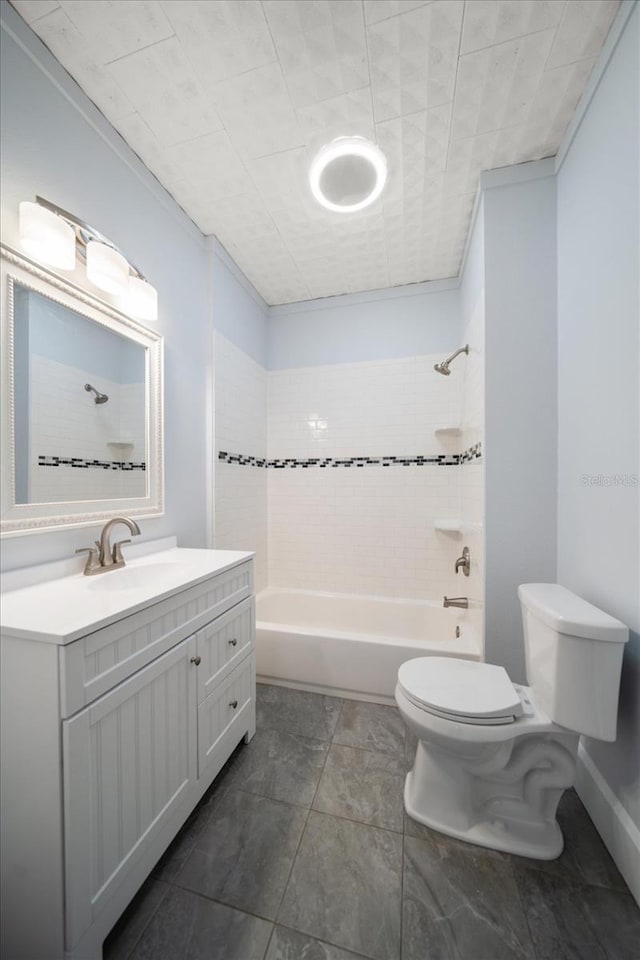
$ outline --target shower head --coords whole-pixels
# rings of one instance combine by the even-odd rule
[[[469,346],[467,343],[464,347],[460,348],[445,360],[440,363],[436,363],[434,366],[434,370],[442,375],[449,376],[451,372],[450,369],[450,364],[459,354],[464,353],[468,355],[469,351]]]
[[[107,402],[109,398],[108,395],[101,393],[94,387],[91,384],[87,383],[84,386],[85,391],[92,392],[96,395],[94,400],[95,404],[103,404]]]

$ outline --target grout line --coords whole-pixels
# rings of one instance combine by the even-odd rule
[[[297,858],[313,807],[321,780],[325,770],[331,747],[332,741],[329,741],[323,765],[319,775],[313,797],[311,801],[296,850],[292,859],[291,865],[276,912],[276,920],[279,914],[286,892],[288,888]],[[340,713],[336,722],[336,728],[338,725],[344,704],[344,700],[340,708]]]

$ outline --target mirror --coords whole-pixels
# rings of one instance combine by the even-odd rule
[[[3,486],[2,533],[7,535],[61,526],[94,524],[118,511],[137,516],[162,513],[161,373],[162,338],[86,292],[3,247],[2,252],[3,342],[6,367],[3,379]]]

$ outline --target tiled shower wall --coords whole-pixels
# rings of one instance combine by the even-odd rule
[[[214,504],[215,546],[220,549],[249,550],[256,552],[255,565],[256,590],[261,590],[268,585],[267,564],[267,470],[263,467],[240,465],[219,459],[219,452],[239,453],[259,459],[267,458],[267,429],[266,416],[267,394],[267,372],[263,367],[221,334],[215,333],[215,461]]]
[[[333,460],[326,465],[268,467],[269,584],[275,586],[421,599],[439,599],[457,588],[453,567],[460,542],[434,528],[438,519],[454,519],[459,513],[459,467],[455,465],[399,463],[402,458],[433,457],[454,453],[460,442],[435,435],[437,427],[460,423],[462,378],[458,370],[449,377],[438,376],[432,365],[443,357],[439,354],[376,362],[348,363],[269,372],[268,377],[268,460],[321,458]],[[387,465],[334,465],[335,459],[397,457]]]

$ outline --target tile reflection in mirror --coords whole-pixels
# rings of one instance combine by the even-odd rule
[[[146,379],[146,347],[17,282],[14,287],[14,330],[15,476],[16,504],[100,500],[147,496]]]

